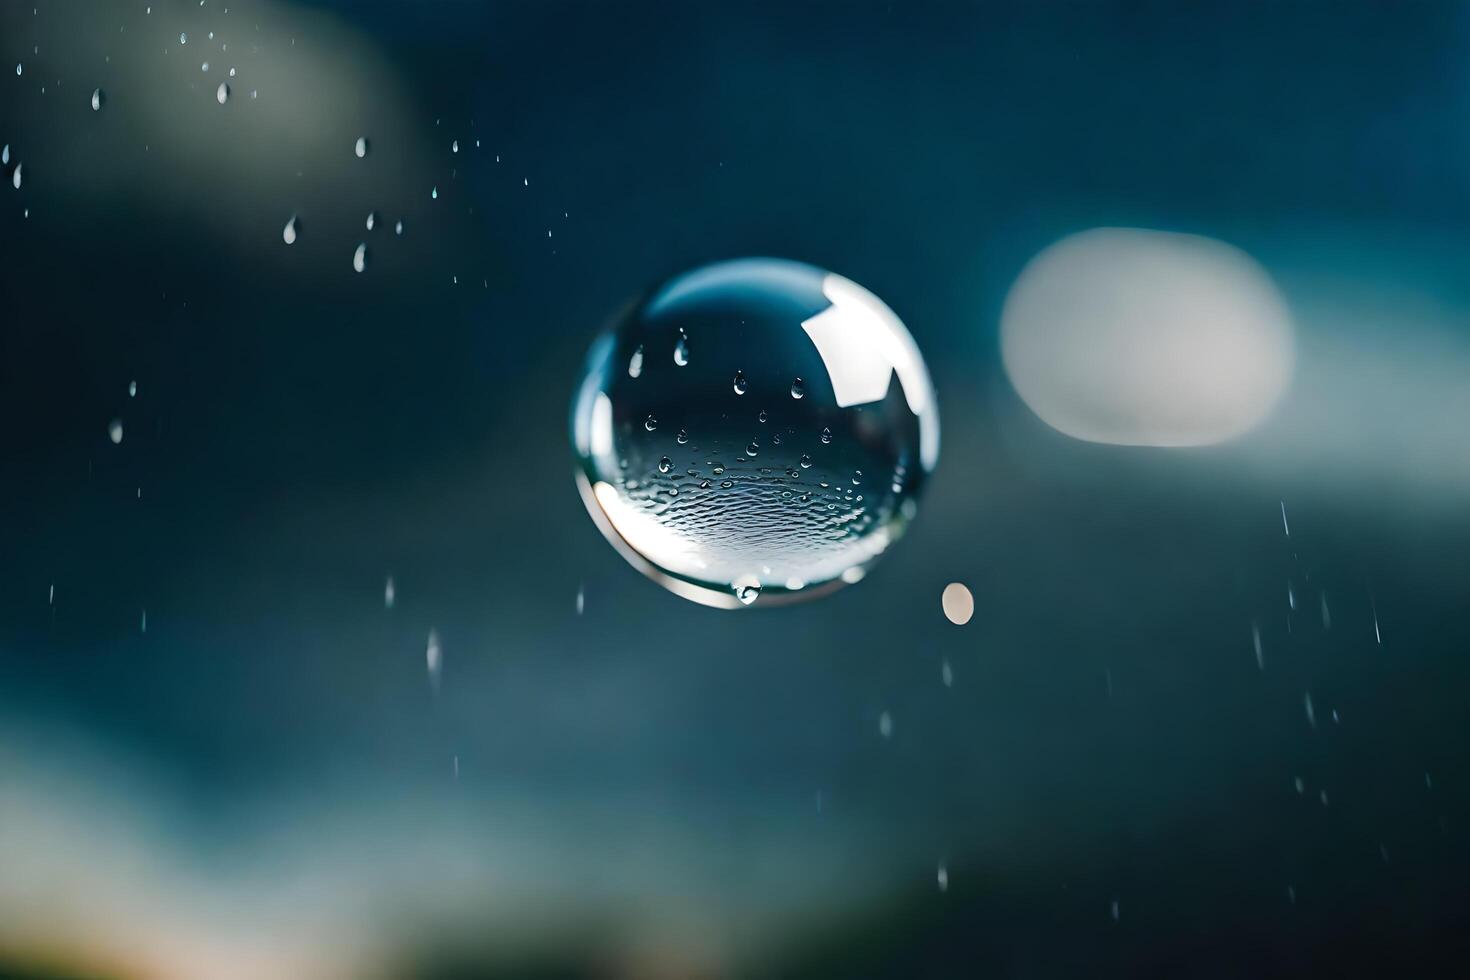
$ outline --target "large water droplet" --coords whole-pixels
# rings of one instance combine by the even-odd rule
[[[734,591],[737,599],[743,605],[748,606],[754,603],[761,593],[761,588],[758,582],[743,581],[734,585]]]
[[[91,97],[91,107],[93,111],[100,111],[103,105],[105,97],[103,91],[100,87],[95,89]]]
[[[113,444],[120,444],[123,439],[123,424],[121,419],[114,418],[108,425],[108,434],[110,439]]]
[[[687,343],[687,338],[681,333],[675,345],[673,353],[673,358],[676,365],[681,366],[687,366],[689,359],[689,355]]]
[[[792,383],[790,390],[791,397],[798,400],[804,397],[805,393],[804,383],[802,378],[796,377]]]
[[[596,341],[572,408],[572,432],[584,500],[601,529],[633,565],[681,596],[712,605],[740,608],[732,585],[753,574],[764,603],[817,596],[862,579],[864,570],[898,538],[917,511],[915,500],[937,457],[937,423],[930,380],[906,330],[879,300],[852,282],[808,266],[775,260],[743,260],[701,268],[653,289]],[[748,379],[802,380],[803,397],[784,400],[756,439],[756,414],[747,407]],[[698,340],[699,356],[682,365],[670,357],[645,358],[638,372],[628,370],[637,351],[675,351],[686,337]],[[679,424],[659,430],[654,419],[670,417]],[[859,473],[865,494],[856,495],[851,480]],[[699,435],[697,453],[684,436]]]
[[[297,217],[293,215],[287,222],[283,228],[282,237],[285,244],[290,245],[295,243],[297,239]]]
[[[12,184],[15,189],[19,189],[22,185],[22,170],[23,164],[17,162],[12,175]]]
[[[359,244],[356,249],[353,258],[353,267],[356,272],[360,273],[364,271],[367,263],[367,246],[364,244]]]
[[[217,88],[216,93],[216,99],[219,104],[223,105],[228,101],[230,93],[230,88],[227,82],[221,82]]]
[[[665,456],[660,459],[658,466],[659,472],[663,474],[666,474],[670,472],[673,464],[669,457]]]
[[[364,158],[368,152],[369,146],[367,138],[361,136],[356,139],[354,150],[355,155],[359,158]]]

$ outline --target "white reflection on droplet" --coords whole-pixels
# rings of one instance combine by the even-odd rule
[[[282,238],[285,244],[290,245],[295,243],[297,239],[297,217],[293,215],[284,226],[282,234]]]
[[[353,258],[353,267],[356,272],[360,273],[364,271],[367,263],[367,246],[364,244],[359,244],[356,249]]]
[[[122,419],[114,419],[109,423],[108,430],[108,434],[110,439],[113,444],[120,444],[124,435]]]

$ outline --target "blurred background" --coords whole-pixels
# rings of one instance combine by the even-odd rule
[[[1470,11],[1460,4],[382,2],[19,0],[0,5],[0,419],[0,978],[938,977],[1430,975],[1470,947],[1467,720],[1470,577]],[[801,606],[719,612],[674,597],[629,568],[590,522],[571,479],[567,405],[595,332],[641,288],[699,263],[750,254],[806,260],[864,284],[905,319],[932,371],[945,429],[940,461],[910,532],[862,583]],[[1119,226],[1213,238],[1245,272],[1199,286],[1154,254],[1120,264],[1107,232],[1084,279],[1107,279],[1108,304],[1072,295],[1067,315],[1115,316],[1142,351],[1177,324],[1129,312],[1168,290],[1170,317],[1255,316],[1240,289],[1278,298],[1276,346],[1200,350],[1177,350],[1130,375],[1040,300],[1018,313],[1016,289],[1042,250],[1089,229]],[[1154,440],[1150,426],[1194,407],[1181,363],[1219,364],[1235,413],[1200,438]],[[1003,325],[1055,325],[1092,400],[1059,407],[1076,380],[1001,354]],[[939,597],[955,581],[973,593],[974,618],[951,623]]]

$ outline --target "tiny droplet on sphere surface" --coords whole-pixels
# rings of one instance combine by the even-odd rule
[[[679,596],[723,609],[807,599],[860,580],[917,514],[916,500],[939,455],[939,425],[932,384],[917,346],[897,316],[873,294],[848,279],[805,264],[775,259],[743,259],[698,268],[653,288],[595,340],[573,400],[571,422],[577,481],[589,512],[610,543],[635,567]],[[764,427],[749,410],[746,393],[781,402]],[[864,472],[877,490],[857,495],[846,488]],[[671,351],[677,356],[644,357],[644,351]]]
[[[944,588],[941,598],[942,609],[947,619],[955,625],[965,625],[972,618],[974,610],[974,601],[970,590],[962,583],[950,583]]]

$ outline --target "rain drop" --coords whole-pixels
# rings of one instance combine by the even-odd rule
[[[431,199],[437,200],[438,196],[437,186],[435,185],[431,190]]]
[[[799,400],[804,397],[805,393],[804,383],[801,377],[796,377],[793,382],[790,389],[791,398]]]
[[[459,144],[457,139],[452,141],[451,148],[452,153],[459,153]]]
[[[18,162],[16,165],[12,175],[12,184],[15,189],[19,189],[22,184],[22,164]]]
[[[634,351],[630,358],[628,366],[628,373],[629,377],[637,379],[641,375],[643,364],[643,348],[640,344]]]
[[[681,445],[686,444],[689,440],[689,436],[685,430],[681,429],[676,435],[676,442]]]
[[[761,589],[759,583],[747,582],[742,582],[734,587],[736,597],[742,605],[748,606],[754,603],[759,596]]]
[[[353,267],[356,272],[360,273],[364,271],[367,263],[367,246],[364,244],[359,244],[355,251],[353,259]]]
[[[810,468],[812,464],[811,456],[804,454],[799,458],[799,465],[803,468]]]
[[[681,366],[686,366],[689,361],[689,357],[687,343],[687,339],[682,333],[675,345],[673,352],[673,359],[676,365]]]
[[[746,393],[748,386],[747,380],[741,371],[737,371],[733,380],[733,390],[735,394],[742,395]]]
[[[137,391],[137,384],[135,380],[129,382],[128,391],[130,397],[136,397]]]
[[[396,222],[395,229],[395,235],[402,236],[404,227],[402,219],[401,219]]]
[[[288,245],[294,244],[297,239],[297,218],[293,215],[284,226],[282,234],[283,242]]]
[[[95,89],[91,97],[91,107],[93,111],[100,111],[104,101],[104,95],[103,91],[100,87]]]
[[[395,583],[393,577],[389,576],[386,580],[384,590],[384,609],[393,609],[396,599],[396,592]]]
[[[358,137],[355,143],[354,151],[357,158],[364,158],[368,151],[368,140],[364,137]]]
[[[439,637],[435,630],[429,630],[426,646],[426,668],[431,688],[437,693],[439,686],[442,667],[442,650]]]
[[[824,427],[820,436],[820,441],[824,444],[830,444],[832,441],[832,434],[830,428]]]
[[[227,82],[221,82],[216,91],[216,100],[220,105],[224,105],[228,100],[230,93],[230,88]]]
[[[668,456],[662,456],[658,464],[659,473],[666,474],[672,470],[672,462]]]
[[[752,442],[748,444],[746,451],[746,455],[752,457],[757,456],[759,447],[753,440]]]
[[[114,418],[109,424],[108,429],[108,434],[110,439],[113,444],[120,444],[123,439],[123,424],[121,419]]]
[[[893,730],[893,723],[891,715],[888,711],[884,711],[880,714],[879,721],[879,731],[881,736],[886,739],[891,737]]]
[[[652,415],[648,415],[644,423],[645,430],[651,432],[656,430],[658,424],[656,418]]]
[[[367,231],[373,231],[376,223],[376,212],[370,211],[366,218],[365,225]]]
[[[947,892],[949,885],[949,878],[947,869],[944,864],[940,864],[937,869],[936,878],[937,886],[940,892]]]
[[[757,417],[759,422],[763,423],[768,420],[768,413],[764,410],[760,410]]]
[[[948,660],[943,660],[941,670],[941,676],[944,686],[948,688],[953,686],[953,673],[951,665]]]

